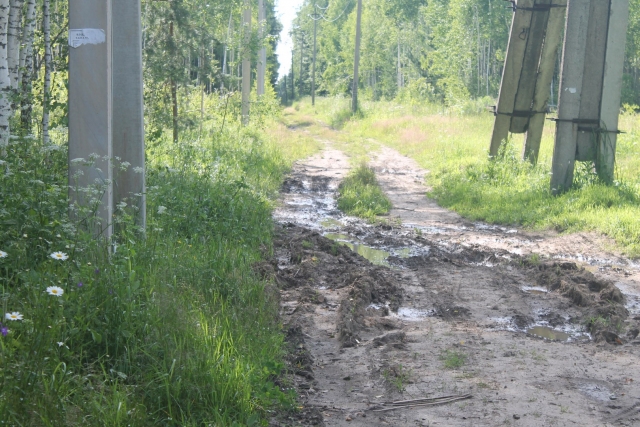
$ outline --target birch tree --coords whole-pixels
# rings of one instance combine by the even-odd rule
[[[45,71],[44,75],[43,96],[42,136],[43,142],[45,145],[49,144],[49,98],[51,82],[52,59],[51,42],[51,38],[50,33],[51,29],[50,20],[50,0],[43,0],[43,23],[44,47],[45,51],[44,56]]]
[[[7,39],[8,27],[10,8],[10,4],[9,0],[0,0],[0,147],[7,147],[10,133],[10,126],[9,121],[11,114],[11,84],[9,74],[7,56]]]
[[[33,71],[33,48],[34,34],[36,23],[36,0],[27,0],[25,19],[20,53],[19,66],[19,79],[21,82],[21,112],[20,116],[21,120],[21,126],[24,132],[30,132],[31,124],[32,99],[31,92],[31,86]]]
[[[10,8],[7,39],[7,57],[10,80],[12,89],[17,90],[19,81],[18,77],[19,71],[20,39],[22,15],[22,11],[24,0],[10,0]]]

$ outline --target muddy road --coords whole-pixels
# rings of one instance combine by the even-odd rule
[[[349,158],[326,141],[325,151],[297,164],[283,186],[281,205],[275,214],[278,225],[274,260],[259,267],[262,274],[279,283],[282,319],[288,332],[290,381],[300,393],[303,409],[297,414],[275,421],[271,425],[380,426],[605,426],[640,425],[640,265],[606,250],[612,243],[592,234],[557,235],[551,232],[538,233],[465,221],[426,198],[425,173],[413,161],[388,148],[381,149],[372,160],[381,185],[395,207],[384,224],[374,225],[339,213],[335,199],[337,186],[349,169]]]

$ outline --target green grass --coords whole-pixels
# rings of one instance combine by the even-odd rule
[[[371,221],[375,221],[378,216],[388,214],[392,206],[390,201],[379,187],[374,170],[365,164],[361,164],[360,166],[352,170],[339,186],[338,208],[347,214],[365,218]]]
[[[144,426],[263,425],[272,409],[293,407],[294,396],[274,382],[283,370],[283,335],[278,319],[277,290],[254,274],[252,266],[271,251],[273,201],[283,177],[294,159],[313,153],[318,147],[306,139],[293,144],[263,137],[261,129],[241,127],[229,118],[223,131],[219,120],[206,128],[206,137],[186,133],[179,144],[168,143],[170,137],[149,142],[147,155],[148,225],[145,234],[134,223],[135,212],[124,206],[115,217],[119,232],[110,243],[93,237],[82,222],[69,217],[66,190],[66,148],[63,143],[46,149],[30,140],[13,140],[7,152],[0,177],[0,250],[8,254],[0,259],[1,310],[0,367],[0,424],[32,426]],[[68,254],[68,260],[54,260],[49,255],[57,250]],[[65,293],[54,297],[45,291],[50,286],[60,287]],[[22,320],[4,320],[5,313],[20,312]],[[88,214],[86,206],[77,211]]]
[[[449,369],[456,369],[461,367],[465,365],[467,359],[467,355],[461,352],[450,350],[446,350],[442,355],[441,353],[440,359],[443,363],[444,368]]]
[[[620,117],[620,128],[626,132],[619,136],[617,145],[616,178],[614,185],[608,186],[598,181],[588,164],[577,163],[574,188],[560,196],[552,196],[549,186],[555,127],[548,121],[545,127],[538,165],[534,167],[520,160],[523,135],[514,135],[498,160],[488,160],[488,149],[494,116],[485,112],[473,113],[481,110],[481,105],[472,105],[454,110],[432,105],[408,106],[390,102],[362,102],[362,118],[348,120],[340,131],[332,134],[339,147],[366,143],[369,149],[379,143],[385,144],[414,159],[429,172],[427,182],[431,188],[429,196],[435,198],[440,205],[456,211],[467,218],[497,224],[520,225],[533,229],[552,229],[562,232],[591,231],[607,235],[616,241],[621,251],[632,257],[640,257],[640,122],[630,107]],[[312,113],[320,120],[329,120],[342,101],[317,99],[315,111],[302,100],[299,108],[301,112]]]

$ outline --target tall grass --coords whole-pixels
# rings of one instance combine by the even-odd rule
[[[552,196],[549,185],[555,126],[546,122],[538,165],[534,167],[520,160],[523,141],[523,135],[514,135],[498,159],[488,160],[488,149],[494,116],[482,111],[483,103],[464,105],[451,109],[436,105],[401,105],[391,102],[364,102],[362,108],[364,117],[346,122],[341,132],[331,135],[346,144],[368,141],[369,147],[376,146],[370,141],[379,141],[416,160],[421,166],[430,171],[427,180],[431,188],[430,195],[443,206],[450,208],[471,219],[503,224],[522,225],[536,229],[550,228],[565,232],[586,231],[600,232],[616,240],[625,254],[635,257],[640,256],[640,141],[640,123],[632,108],[626,108],[621,116],[620,129],[626,131],[618,139],[615,182],[611,187],[599,182],[589,163],[577,163],[574,188],[561,196]],[[330,116],[337,101],[317,99],[315,114],[322,120]],[[306,113],[310,108],[304,99],[298,109]]]
[[[31,426],[223,426],[260,425],[272,408],[292,406],[294,396],[273,382],[281,372],[283,335],[277,317],[277,298],[272,286],[256,277],[251,266],[271,251],[273,197],[292,161],[317,149],[306,140],[293,146],[262,137],[258,128],[241,129],[232,119],[222,131],[220,118],[202,134],[195,130],[176,145],[164,136],[149,144],[147,171],[148,228],[143,233],[135,224],[135,213],[122,205],[116,216],[119,234],[108,242],[95,238],[67,213],[66,144],[43,147],[31,140],[13,140],[2,160],[0,179],[0,301],[3,317],[0,329],[0,425]],[[60,251],[56,260],[50,255]]]

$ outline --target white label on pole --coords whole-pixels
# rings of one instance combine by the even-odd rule
[[[89,44],[100,44],[106,42],[106,35],[104,30],[100,29],[69,29],[69,44],[72,48],[76,48],[82,45]]]

